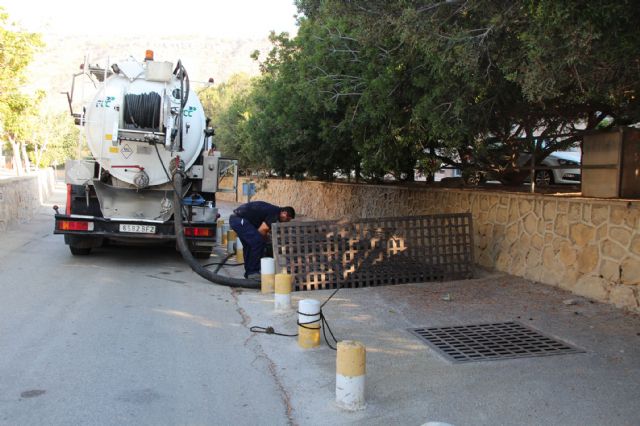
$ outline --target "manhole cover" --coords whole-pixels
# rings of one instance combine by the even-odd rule
[[[559,340],[550,337],[516,322],[481,324],[444,327],[416,328],[409,330],[451,362],[459,363],[555,355],[575,353],[583,353],[584,351]]]

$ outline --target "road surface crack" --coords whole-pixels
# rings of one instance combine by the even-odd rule
[[[267,364],[269,374],[273,379],[279,391],[285,407],[285,412],[288,420],[288,424],[295,426],[297,425],[293,417],[293,408],[291,404],[290,396],[277,372],[277,367],[275,363],[266,353],[260,343],[254,340],[255,333],[250,333],[250,335],[245,341],[244,346],[255,352],[256,359],[261,358],[265,360]],[[240,305],[238,295],[241,293],[236,289],[232,287],[231,292],[238,313],[242,319],[241,323],[243,327],[248,328],[251,320],[250,316],[247,313]],[[252,345],[248,344],[253,340]]]

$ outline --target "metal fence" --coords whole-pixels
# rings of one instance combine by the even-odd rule
[[[272,235],[275,261],[278,271],[284,268],[294,276],[294,290],[334,289],[341,287],[350,288],[471,278],[473,274],[473,254],[472,221],[470,213],[366,219],[348,222],[344,221],[296,222],[274,224]]]

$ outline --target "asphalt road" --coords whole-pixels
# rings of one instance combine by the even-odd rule
[[[273,363],[250,335],[243,310],[237,305],[238,293],[227,288],[210,285],[195,275],[173,249],[104,248],[87,257],[73,257],[60,236],[52,235],[53,211],[45,206],[33,221],[0,235],[0,424],[5,425],[141,425],[288,424],[291,414],[286,395],[273,371]]]

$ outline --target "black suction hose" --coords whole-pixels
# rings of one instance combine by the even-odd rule
[[[237,288],[259,289],[261,283],[249,280],[232,278],[220,275],[206,268],[197,261],[190,252],[184,233],[184,229],[182,221],[181,206],[181,200],[178,194],[182,194],[182,183],[183,177],[182,172],[178,171],[174,175],[173,179],[175,188],[173,208],[174,212],[174,222],[177,245],[182,256],[192,269],[192,270],[205,279],[216,284]]]

